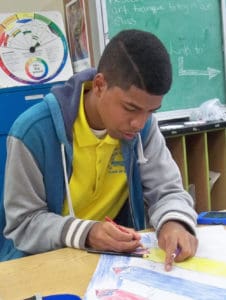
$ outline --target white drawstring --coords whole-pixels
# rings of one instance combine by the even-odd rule
[[[71,197],[70,192],[68,181],[66,169],[66,165],[65,150],[65,146],[66,145],[62,144],[61,145],[62,162],[63,164],[64,180],[66,189],[67,199],[68,205],[70,216],[75,217],[74,211],[73,209]]]
[[[141,137],[140,133],[138,133],[138,146],[137,144],[138,149],[137,147],[138,153],[138,158],[137,162],[141,164],[143,164],[147,162],[148,160],[148,159],[144,157],[143,148],[142,144]]]

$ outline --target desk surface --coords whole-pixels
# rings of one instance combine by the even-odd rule
[[[60,294],[64,293],[75,294],[83,298],[90,280],[97,265],[99,257],[97,254],[90,254],[85,251],[69,248],[65,248],[57,250],[35,255],[0,263],[0,300],[21,300],[36,294],[40,294],[44,296],[54,294]]]
[[[87,252],[75,249],[67,248],[49,252],[42,254],[38,254],[23,258],[0,263],[0,300],[21,300],[36,294],[46,295],[63,293],[76,294],[83,297],[98,262],[99,255],[93,254],[88,254]]]

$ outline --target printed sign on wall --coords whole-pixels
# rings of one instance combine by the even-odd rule
[[[25,12],[10,14],[0,14],[0,87],[10,87],[14,86],[47,83],[67,80],[73,73],[68,49],[68,45],[64,28],[62,17],[59,12]]]

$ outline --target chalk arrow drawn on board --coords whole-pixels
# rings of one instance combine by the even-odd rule
[[[178,66],[179,76],[208,76],[210,80],[211,79],[218,75],[222,71],[208,67],[207,68],[206,70],[187,69],[184,69],[184,59],[183,57],[179,57],[178,60]]]

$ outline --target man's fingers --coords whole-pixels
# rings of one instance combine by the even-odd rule
[[[137,248],[141,246],[140,240],[140,236],[138,234],[136,237],[132,231],[128,229],[128,232],[121,231],[120,229],[116,227],[112,224],[107,222],[100,222],[95,224],[94,224],[89,233],[87,237],[87,245],[90,247],[101,250],[125,251],[126,252],[134,251]]]
[[[170,248],[172,249],[166,251],[165,265],[165,269],[166,271],[170,271],[172,268],[174,262],[177,261],[182,261],[183,259],[184,258],[180,258],[182,250],[181,247],[177,246],[178,247]],[[175,250],[170,250],[173,249]]]

